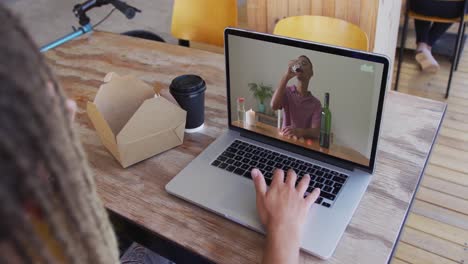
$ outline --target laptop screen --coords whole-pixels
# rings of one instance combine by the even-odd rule
[[[379,101],[382,89],[385,89],[386,63],[368,59],[359,52],[328,47],[320,51],[320,45],[310,44],[318,48],[301,45],[294,45],[294,40],[285,40],[292,43],[278,43],[282,41],[263,40],[242,36],[227,34],[227,49],[230,113],[231,126],[243,129],[309,150],[333,157],[369,168],[375,152],[373,148],[379,133],[375,123],[380,122]]]

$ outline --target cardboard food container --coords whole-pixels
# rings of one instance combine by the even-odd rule
[[[182,144],[183,142],[186,119],[186,112],[178,106],[174,99],[167,93],[162,96],[154,91],[152,87],[132,76],[120,76],[114,73],[108,73],[105,78],[96,95],[94,102],[87,102],[87,113],[96,130],[103,144],[124,168]]]

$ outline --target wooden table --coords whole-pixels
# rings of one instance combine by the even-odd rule
[[[185,248],[178,256],[199,254],[203,259],[223,263],[258,263],[261,259],[264,236],[254,232],[166,193],[164,187],[171,179],[209,144],[227,128],[224,62],[224,56],[203,51],[104,33],[94,33],[91,37],[71,42],[46,54],[48,60],[58,75],[61,83],[71,97],[78,102],[77,127],[90,163],[95,172],[98,191],[108,209],[134,226],[139,234],[150,234],[144,242],[167,241],[156,248]],[[329,263],[386,263],[390,257],[422,174],[446,108],[445,104],[389,91],[387,96],[375,175],[353,218]],[[132,74],[154,85],[167,87],[171,80],[180,74],[193,73],[201,76],[207,81],[206,102],[206,127],[203,133],[187,134],[183,145],[123,170],[100,142],[84,110],[86,101],[92,100],[105,74],[111,71],[121,74]],[[301,263],[319,263],[326,262],[301,252]]]
[[[287,137],[280,135],[280,134],[277,128],[261,122],[258,122],[254,125],[248,125],[243,122],[237,121],[232,121],[232,125],[262,134],[274,138],[293,144],[306,148],[319,152],[334,156],[339,158],[351,161],[367,166],[369,165],[370,160],[360,153],[350,148],[334,144],[332,140],[329,148],[324,148],[320,146],[318,139],[311,139],[307,140]]]

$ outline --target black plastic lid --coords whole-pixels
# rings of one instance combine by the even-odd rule
[[[183,94],[193,94],[202,92],[206,90],[206,86],[205,82],[200,76],[194,75],[182,75],[177,77],[171,82],[170,86],[170,90],[172,93]]]

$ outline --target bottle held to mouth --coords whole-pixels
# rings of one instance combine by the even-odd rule
[[[292,72],[297,73],[302,72],[302,67],[300,63],[295,63],[291,68]]]

